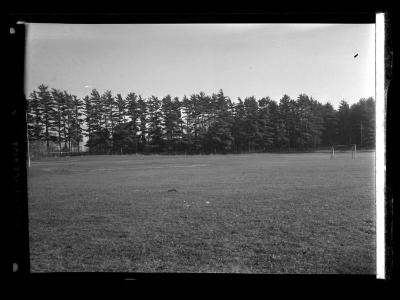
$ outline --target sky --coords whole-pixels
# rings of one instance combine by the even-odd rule
[[[27,96],[41,84],[67,91],[79,97],[85,97],[95,87],[100,93],[110,89],[114,95],[121,93],[123,97],[132,91],[145,97],[156,96],[161,98],[169,94],[180,98],[202,91],[209,95],[221,89],[234,101],[254,95],[257,99],[268,96],[277,102],[285,93],[295,100],[303,92],[323,103],[330,102],[336,109],[340,101],[344,100],[351,104],[362,98],[375,97],[375,24],[369,24],[39,24],[29,23],[28,28],[26,55],[25,90]]]

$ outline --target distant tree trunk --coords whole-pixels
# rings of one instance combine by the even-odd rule
[[[46,130],[45,128],[46,136],[46,147],[48,155],[50,153],[49,138],[48,124],[48,120],[46,118],[45,126],[46,124]]]
[[[65,125],[63,130],[64,132],[64,149],[67,148],[67,143],[66,134],[66,130]]]
[[[88,128],[88,141],[91,141],[91,128],[89,123]],[[88,152],[91,154],[92,152],[90,145],[89,148]]]
[[[80,139],[79,135],[79,131],[77,127],[76,137],[77,139],[77,150],[78,154],[80,151],[79,146],[80,148],[80,143],[79,139]]]

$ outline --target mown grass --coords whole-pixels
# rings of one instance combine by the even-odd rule
[[[328,154],[272,154],[185,156],[142,156],[138,155],[73,157],[50,161],[32,162],[28,177],[29,193],[31,272],[101,271],[108,272],[205,272],[250,273],[336,273],[371,274],[375,272],[374,153],[359,153],[356,160],[351,160],[351,154],[339,154],[331,161]]]

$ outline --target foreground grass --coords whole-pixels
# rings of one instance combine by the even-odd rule
[[[339,155],[332,161],[327,154],[273,154],[189,156],[95,156],[66,158],[55,161],[33,162],[29,172],[29,197],[31,268],[33,272],[84,271],[154,272],[226,272],[255,273],[375,273],[374,158],[372,153],[360,153],[355,161],[347,154]]]

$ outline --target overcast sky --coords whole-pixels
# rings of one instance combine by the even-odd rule
[[[138,93],[145,97],[153,95],[162,97],[168,94],[180,97],[202,91],[210,95],[222,88],[225,94],[235,101],[239,97],[254,96],[258,98],[268,96],[277,101],[285,94],[295,99],[301,93],[305,93],[324,103],[331,102],[336,108],[341,99],[353,104],[361,98],[375,95],[375,24],[184,24],[102,25],[90,24],[29,24],[27,42],[26,91],[27,95],[42,83],[52,88],[59,88],[80,97],[87,95],[94,87],[101,92],[107,90],[125,95],[129,92]]]

